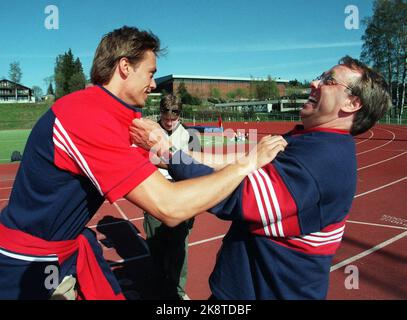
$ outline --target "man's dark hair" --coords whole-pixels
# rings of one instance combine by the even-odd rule
[[[357,135],[367,131],[380,119],[382,118],[392,105],[391,96],[390,97],[388,86],[383,76],[358,60],[354,59],[349,56],[346,56],[339,60],[339,64],[361,73],[362,77],[350,85],[352,89],[352,95],[359,97],[363,106],[358,110],[353,120],[353,124],[350,131],[351,135]]]
[[[151,32],[143,31],[133,27],[123,26],[122,28],[114,30],[103,36],[103,37],[96,50],[91,71],[91,80],[93,84],[103,85],[108,83],[111,79],[117,65],[121,58],[127,58],[133,66],[142,60],[146,51],[151,50],[157,55],[160,53],[160,39]]]

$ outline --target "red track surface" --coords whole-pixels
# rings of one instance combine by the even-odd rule
[[[407,193],[407,127],[380,125],[361,136],[357,137],[358,183],[357,193],[353,203],[342,244],[334,259],[330,280],[328,299],[407,299],[407,252],[407,214],[405,208],[405,197]],[[136,290],[142,299],[155,299],[159,290],[159,284],[155,284],[147,249],[144,242],[143,219],[141,210],[122,199],[111,205],[106,202],[88,224],[96,232],[104,250],[105,256],[110,262],[124,290],[131,299],[137,297]],[[217,219],[209,214],[205,213],[197,217],[190,239],[189,262],[189,276],[187,286],[187,294],[193,299],[206,299],[210,294],[207,280],[214,265],[216,254],[221,244],[222,237],[228,229],[229,223]],[[259,136],[271,133],[284,133],[292,127],[293,123],[225,123],[225,129],[257,129]],[[0,165],[0,210],[6,205],[10,194],[18,164]],[[347,265],[356,266],[359,273],[359,289],[347,289],[345,285],[349,273],[344,273]]]

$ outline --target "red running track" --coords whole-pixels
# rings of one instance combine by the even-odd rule
[[[407,127],[386,125],[379,125],[363,135],[356,137],[358,168],[358,184],[357,191],[350,214],[342,244],[335,257],[331,271],[328,299],[407,299],[407,271],[406,267],[407,259],[407,216],[404,199],[407,189]],[[106,202],[88,224],[96,232],[104,250],[105,257],[111,264],[126,294],[131,298],[155,299],[159,290],[159,284],[155,287],[151,285],[154,281],[148,254],[144,241],[143,218],[141,210],[137,208],[122,198],[111,206]],[[216,254],[220,247],[222,239],[229,226],[229,222],[225,222],[205,213],[197,217],[190,239],[189,260],[189,276],[187,286],[187,292],[191,299],[206,299],[210,294],[207,280],[214,265]],[[282,133],[288,131],[294,123],[225,123],[225,129],[257,129],[259,136],[272,133]],[[0,165],[0,210],[4,207],[7,203],[18,164]],[[355,283],[356,270],[360,280]],[[353,289],[348,286],[353,283]]]

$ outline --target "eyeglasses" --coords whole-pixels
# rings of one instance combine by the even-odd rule
[[[338,81],[331,75],[333,74],[327,74],[323,73],[318,77],[314,80],[318,80],[319,81],[318,88],[324,85],[330,86],[339,85],[340,85],[344,87],[350,91],[352,95],[352,88],[346,84]]]

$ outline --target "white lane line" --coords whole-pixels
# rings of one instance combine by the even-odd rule
[[[403,125],[391,125],[381,124],[380,127],[385,128],[385,127],[389,129],[396,130],[400,131],[404,133],[407,132],[407,127]]]
[[[381,161],[375,163],[362,167],[358,168],[357,171],[359,171],[370,167],[375,166],[382,163],[392,160],[401,156],[405,154],[407,154],[407,151],[406,151],[402,153],[387,159],[385,159]]]
[[[129,219],[122,209],[120,207],[116,202],[113,203],[113,207],[114,205],[122,217],[124,219],[128,221],[129,221]]]
[[[188,244],[189,248],[191,246],[197,245],[208,242],[223,238],[226,235],[224,234],[210,238],[194,242]]]
[[[346,223],[360,224],[363,225],[374,226],[390,228],[403,230],[407,230],[407,227],[402,227],[390,225],[381,224],[371,223],[363,222],[359,221],[347,220]]]
[[[331,267],[330,272],[332,272],[344,266],[363,258],[373,253],[374,252],[379,250],[396,241],[401,239],[406,236],[407,236],[407,231],[404,232],[377,245],[369,249],[358,254],[343,261],[338,263]]]
[[[384,144],[374,148],[361,152],[356,154],[356,156],[360,155],[376,150],[385,146],[393,142],[396,136],[395,136],[394,132],[384,129],[381,129],[381,130],[386,131],[391,133],[393,137],[392,138],[392,139]]]
[[[116,202],[126,201],[126,199],[125,198],[121,198],[115,201]],[[107,200],[106,200],[103,202],[109,204],[111,203]]]
[[[369,130],[371,134],[370,137],[366,138],[368,139],[365,138],[364,140],[357,143],[354,145],[358,145],[368,141],[374,136],[374,132],[371,130]]]
[[[7,190],[12,189],[12,187],[1,187],[0,190]]]
[[[99,224],[95,225],[87,226],[87,228],[92,228],[101,227],[105,226],[118,224],[126,222],[127,221],[114,221],[116,222],[111,222]],[[132,221],[143,220],[144,218],[145,217],[141,217],[137,218],[133,218],[128,220],[128,221]]]
[[[403,178],[397,180],[389,183],[385,185],[379,187],[362,193],[354,196],[354,198],[357,198],[371,193],[382,189],[398,183],[407,179],[407,177],[403,177]]]

